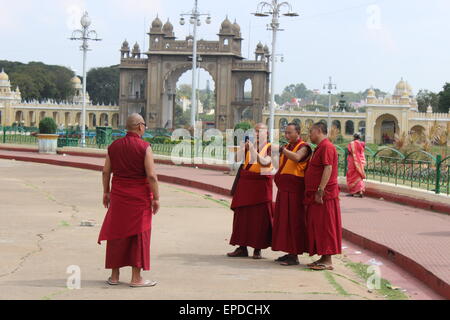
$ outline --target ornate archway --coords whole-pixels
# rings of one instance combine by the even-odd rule
[[[376,144],[392,144],[394,140],[396,134],[399,134],[399,124],[398,120],[394,115],[390,114],[383,114],[377,118],[375,125],[374,132],[374,139]]]
[[[149,34],[150,50],[144,53],[148,58],[142,58],[139,46],[135,44],[131,56],[128,43],[124,42],[121,51],[120,78],[120,125],[124,125],[127,116],[134,112],[140,112],[145,118],[149,128],[174,128],[174,96],[176,92],[176,83],[181,74],[192,68],[192,40],[189,36],[184,40],[176,40],[173,30],[173,26],[168,22],[163,25],[160,19],[156,18],[153,22]],[[255,52],[255,60],[244,60],[241,51],[242,39],[239,24],[231,23],[227,18],[222,23],[218,41],[210,41],[202,40],[198,41],[198,67],[208,71],[215,83],[216,98],[215,111],[215,128],[222,130],[234,128],[235,124],[244,119],[258,122],[262,121],[262,110],[268,105],[269,69],[269,53],[268,48],[259,43]],[[242,89],[249,78],[252,85],[251,97],[246,97]],[[141,85],[145,94],[135,94],[140,91]]]

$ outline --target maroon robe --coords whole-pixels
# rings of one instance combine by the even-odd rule
[[[272,202],[273,194],[273,175],[266,175],[248,171],[250,165],[241,170],[240,176],[231,204],[231,208],[234,212],[233,227],[232,235],[230,241],[230,245],[247,246],[257,249],[265,249],[271,246],[272,230],[272,218],[273,206]],[[267,154],[270,155],[270,147]]]
[[[281,174],[288,160],[287,157],[284,157],[284,162],[280,164],[279,170],[275,176],[275,182],[278,188],[273,220],[272,251],[281,251],[295,255],[302,254],[307,251],[306,218],[306,214],[304,202],[304,196],[305,190],[304,177],[297,176],[292,174]],[[311,150],[308,144],[304,144],[300,148],[308,148],[309,151],[305,158],[300,161],[304,161],[309,158]],[[296,143],[288,145],[287,149],[293,151],[297,145],[301,140]]]
[[[106,260],[105,267],[109,269],[131,266],[150,270],[150,242],[152,215],[151,202],[152,197],[144,165],[146,151],[150,144],[141,139],[139,135],[129,132],[125,137],[112,143],[108,150],[113,174],[109,209],[105,217],[98,239],[99,245],[103,240],[107,240]]]
[[[340,254],[342,250],[342,233],[341,216],[339,199],[338,170],[338,155],[335,147],[328,139],[324,139],[316,148],[308,166],[305,177],[305,186],[306,190],[305,199],[307,210],[308,249],[309,255],[331,255]],[[325,189],[323,200],[324,204],[316,203],[314,197],[320,184],[324,169],[328,165],[332,165],[332,173],[329,181]]]

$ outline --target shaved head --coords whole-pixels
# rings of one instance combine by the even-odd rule
[[[136,113],[134,113],[127,117],[126,128],[129,131],[134,131],[139,123],[145,123],[144,119],[143,118],[140,114]]]
[[[268,128],[266,124],[262,123],[257,123],[255,126],[255,130],[257,138],[260,142],[262,145],[261,147],[267,142],[268,138]]]

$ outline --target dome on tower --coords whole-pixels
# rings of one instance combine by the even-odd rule
[[[74,84],[81,84],[81,80],[78,76],[74,76],[71,80],[71,83]]]
[[[133,49],[132,53],[135,54],[139,54],[140,52],[140,47],[138,43],[136,42],[133,48]]]
[[[153,20],[152,24],[152,28],[155,29],[161,29],[163,25],[162,21],[160,20],[158,16]]]
[[[163,28],[163,32],[168,33],[174,32],[173,31],[174,28],[172,24],[168,19],[166,23],[164,24]]]
[[[77,90],[81,90],[82,88],[82,83],[81,79],[77,76],[74,76],[71,80],[71,84],[73,88]]]
[[[409,96],[412,96],[412,87],[408,84],[409,83],[402,78],[401,79],[397,84],[395,87],[394,96],[398,98],[400,98],[406,94]]]
[[[9,77],[8,74],[5,73],[3,67],[2,70],[0,74],[0,80],[5,81],[9,81]]]
[[[127,40],[125,40],[122,45],[122,49],[129,49],[129,44]]]
[[[166,23],[164,25],[162,29],[162,31],[165,35],[166,37],[171,38],[175,38],[174,35],[174,31],[173,33],[174,28],[172,24],[168,19]]]
[[[239,24],[238,24],[236,20],[235,20],[233,25],[232,26],[233,33],[237,36],[240,36],[241,29]]]
[[[228,15],[223,22],[222,21],[220,33],[222,34],[226,34],[231,35],[229,34],[234,34],[233,30],[233,26],[229,19],[228,20]]]
[[[256,47],[256,51],[254,52],[259,53],[265,53],[263,44],[260,42],[259,42]]]

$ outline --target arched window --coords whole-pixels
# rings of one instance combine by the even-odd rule
[[[353,135],[355,133],[354,122],[350,120],[349,119],[346,123],[345,134],[348,135]]]
[[[102,126],[108,126],[109,124],[108,118],[109,118],[107,114],[103,113],[100,117],[100,121],[99,125]]]
[[[360,133],[361,132],[364,130],[365,130],[366,126],[366,122],[364,121],[360,121],[358,125],[358,129]]]
[[[287,119],[283,118],[281,119],[280,120],[279,125],[279,129],[281,130],[285,130],[286,126],[287,128],[288,123],[289,123]]]
[[[229,39],[224,39],[223,44],[224,46],[228,46],[229,44]]]
[[[334,120],[332,123],[332,127],[336,127],[340,132],[341,130],[341,122],[338,120]]]
[[[244,97],[243,95],[244,100],[248,100],[252,99],[253,91],[253,83],[251,78],[245,80],[244,85],[243,91]]]
[[[362,134],[364,137],[366,133],[366,122],[364,121],[360,121],[358,125],[358,132]]]

